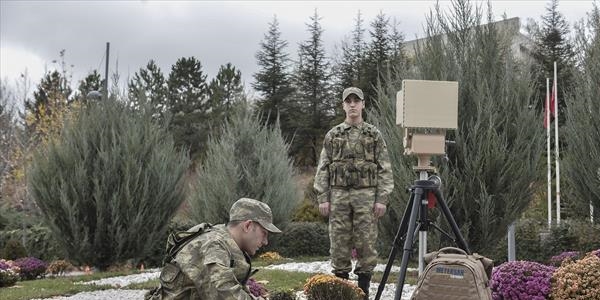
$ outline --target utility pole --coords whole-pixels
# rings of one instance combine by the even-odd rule
[[[104,94],[104,100],[107,100],[108,98],[108,78],[109,60],[109,54],[110,44],[108,41],[106,44],[106,55],[105,74],[104,91],[103,96]]]

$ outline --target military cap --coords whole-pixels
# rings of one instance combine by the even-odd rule
[[[263,227],[267,230],[274,233],[281,233],[281,230],[272,224],[273,220],[272,213],[270,207],[266,204],[257,200],[252,199],[248,198],[241,198],[232,205],[230,210],[229,217],[230,221],[238,221],[251,220],[259,223]]]
[[[342,100],[343,101],[351,94],[355,94],[359,99],[364,100],[364,96],[362,90],[356,87],[351,87],[347,88],[343,91]]]

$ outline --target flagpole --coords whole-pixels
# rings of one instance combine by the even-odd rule
[[[560,206],[560,172],[559,157],[560,159],[559,152],[559,137],[558,132],[559,114],[558,107],[557,70],[557,64],[555,60],[554,65],[554,74],[553,93],[554,97],[555,121],[555,145],[556,177],[556,195],[557,217],[557,224],[560,224],[561,217]]]
[[[547,200],[548,222],[548,228],[551,228],[552,212],[552,207],[551,202],[552,204],[551,185],[551,145],[550,141],[551,137],[550,126],[550,99],[549,88],[550,90],[549,83],[550,79],[546,77],[546,95],[545,112],[546,116],[545,117],[545,124],[547,136]]]

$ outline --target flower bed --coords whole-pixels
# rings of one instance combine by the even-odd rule
[[[28,257],[24,258],[20,258],[15,260],[14,264],[19,267],[20,271],[20,275],[21,279],[26,280],[30,280],[35,279],[39,277],[44,277],[45,273],[46,273],[47,263],[41,260],[34,257]]]
[[[523,299],[538,300],[543,300],[547,299],[551,291],[551,279],[555,268],[534,262],[522,261],[515,261],[502,264],[493,270],[491,285],[493,300]]]
[[[20,271],[19,267],[15,265],[13,261],[1,259],[0,262],[0,287],[5,287],[14,285],[18,280],[20,276]]]

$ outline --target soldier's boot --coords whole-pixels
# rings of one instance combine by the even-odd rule
[[[334,274],[336,277],[348,280],[349,278],[349,273],[347,272],[334,272]]]
[[[368,300],[370,284],[372,275],[368,273],[360,273],[362,274],[358,274],[358,286],[365,294],[365,300]]]

